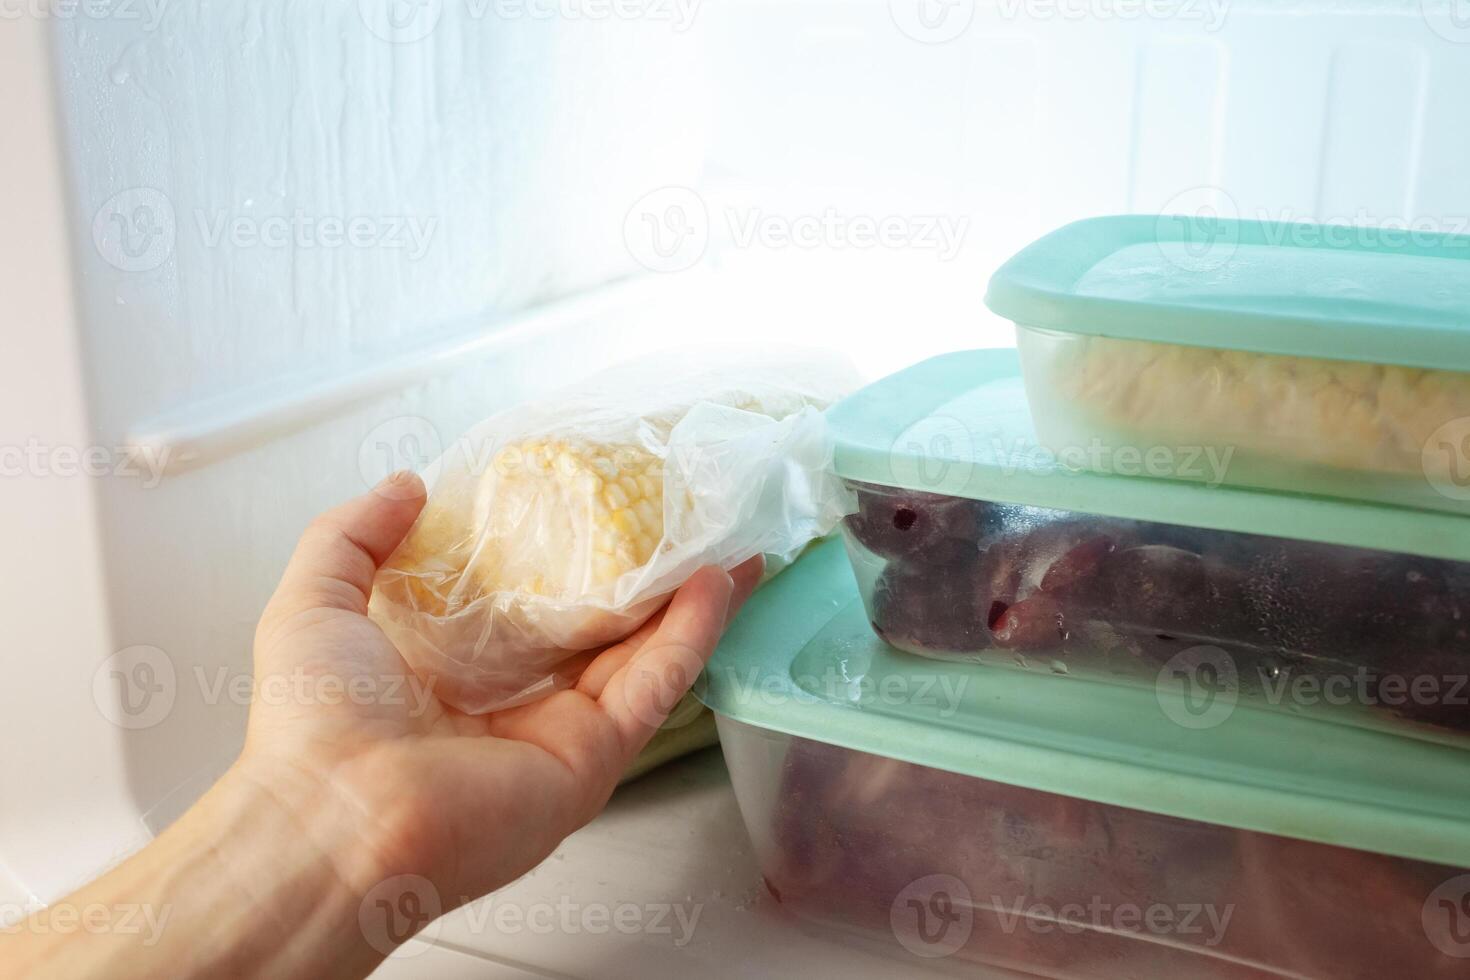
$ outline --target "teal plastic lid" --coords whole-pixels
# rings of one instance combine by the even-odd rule
[[[1184,216],[1129,216],[1096,217],[1064,226],[1029,245],[1003,265],[990,281],[986,302],[992,311],[1022,325],[1097,336],[1453,370],[1470,370],[1470,237],[1407,229],[1273,223]]]
[[[1187,819],[1470,868],[1470,751],[1238,705],[1217,727],[1195,730],[1173,722],[1166,711],[1168,693],[1010,670],[926,660],[888,648],[871,633],[841,541],[824,540],[754,595],[730,628],[696,690],[709,708],[745,724],[984,779]]]
[[[834,466],[840,476],[857,481],[991,501],[1400,552],[1470,562],[1470,517],[1387,505],[1146,476],[1120,476],[1067,466],[1036,439],[1014,349],[957,352],[934,358],[876,382],[838,404],[827,413],[836,444]],[[1198,466],[1212,465],[1207,450],[1199,450]]]

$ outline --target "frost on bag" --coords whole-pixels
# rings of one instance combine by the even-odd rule
[[[429,469],[430,497],[414,528],[378,574],[370,606],[373,617],[440,697],[461,710],[478,714],[541,698],[574,680],[560,672],[573,653],[619,640],[642,624],[686,578],[706,563],[731,568],[760,553],[788,561],[808,542],[829,532],[844,512],[844,491],[829,472],[831,448],[820,411],[856,386],[857,376],[844,358],[807,352],[744,354],[704,351],[669,355],[613,369],[557,396],[503,412],[475,426]]]

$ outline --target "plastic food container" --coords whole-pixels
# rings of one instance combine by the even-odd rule
[[[1122,216],[1087,220],[1063,227],[1020,251],[994,275],[986,298],[992,310],[1014,321],[1039,438],[1076,468],[1223,482],[1446,510],[1470,509],[1470,237],[1404,230],[1260,223],[1178,216]],[[1190,449],[1211,452],[1226,465],[1146,468],[1139,458]]]
[[[872,943],[904,961],[904,974],[973,975],[977,961],[1055,978],[1229,977],[1464,977],[1470,958],[1470,891],[1469,754],[1433,744],[1238,706],[1232,719],[1208,730],[1179,724],[1146,692],[1110,685],[1056,683],[1026,672],[990,671],[906,656],[874,637],[839,546],[830,541],[816,547],[750,601],[710,664],[700,694],[716,715],[735,791],[770,893],[781,908],[844,943]]]
[[[837,471],[855,491],[854,511],[842,527],[872,628],[888,643],[914,654],[1193,694],[1200,704],[1182,711],[1200,725],[1237,703],[1457,743],[1470,733],[1470,517],[1233,487],[1125,478],[1069,469],[1036,442],[1013,352],[980,351],[942,356],[876,383],[831,411]]]

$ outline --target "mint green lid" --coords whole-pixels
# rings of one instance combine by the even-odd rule
[[[961,352],[936,357],[876,382],[839,403],[827,413],[836,444],[834,466],[839,476],[859,481],[956,496],[1220,530],[1243,532],[1470,561],[1470,517],[1349,500],[1142,476],[1119,476],[1066,467],[1036,439],[1014,349]],[[1201,465],[1208,463],[1208,453],[1201,449]]]
[[[1182,818],[1470,868],[1470,751],[1336,725],[1239,705],[1216,727],[1194,729],[1175,724],[1165,712],[1171,693],[919,658],[893,650],[873,636],[840,540],[824,540],[752,597],[730,628],[696,690],[707,706],[744,724],[989,780]]]
[[[985,302],[995,312],[1022,325],[1098,336],[1454,370],[1470,370],[1470,237],[1421,230],[1276,223],[1184,216],[1129,215],[1093,218],[1066,225],[1029,245],[1003,265],[991,279]]]

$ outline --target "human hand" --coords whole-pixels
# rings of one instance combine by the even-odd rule
[[[406,534],[425,501],[424,486],[412,474],[391,477],[372,492],[324,514],[306,531],[256,630],[255,691],[243,753],[229,771],[157,840],[100,878],[28,920],[19,935],[5,938],[4,963],[21,974],[131,980],[157,976],[361,977],[430,917],[508,883],[531,868],[602,808],[622,773],[693,683],[727,622],[754,587],[762,569],[757,559],[734,570],[702,569],[679,590],[668,607],[625,641],[572,659],[576,686],[535,703],[484,716],[467,716],[436,700],[365,612],[374,574]],[[100,908],[142,908],[157,916],[158,933],[144,937],[119,929],[94,934],[56,926],[63,916]],[[427,885],[433,907],[414,906],[408,928],[368,926],[374,909],[398,910],[409,895],[421,902]]]
[[[762,568],[758,558],[728,574],[715,567],[702,569],[680,589],[668,607],[623,642],[573,658],[571,676],[581,675],[575,687],[530,704],[483,716],[466,715],[443,703],[418,679],[366,612],[373,576],[408,531],[426,499],[423,484],[413,474],[397,474],[374,490],[319,517],[306,531],[256,629],[256,691],[269,690],[272,678],[303,678],[317,693],[315,697],[258,699],[252,707],[245,746],[235,774],[309,814],[334,813],[323,843],[335,857],[338,875],[357,892],[397,875],[417,875],[431,882],[446,909],[510,882],[546,858],[561,840],[600,812],[623,772],[694,682],[728,621],[754,588]]]

